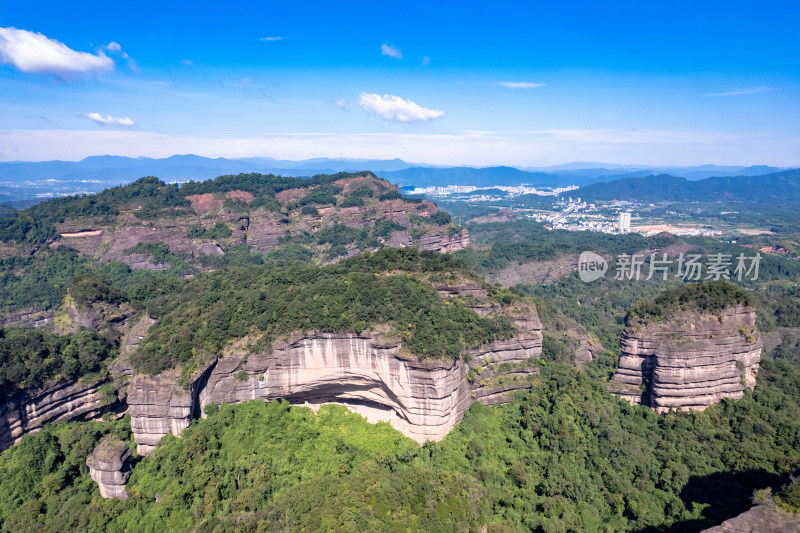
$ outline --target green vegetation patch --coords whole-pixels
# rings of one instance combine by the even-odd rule
[[[683,311],[693,311],[702,313],[715,314],[737,305],[753,305],[753,300],[745,290],[733,284],[722,281],[713,282],[684,284],[663,292],[653,299],[644,300],[633,306],[625,320],[643,323],[665,321]]]
[[[792,359],[763,358],[758,387],[737,401],[726,400],[702,412],[657,414],[643,406],[627,405],[582,371],[557,363],[540,362],[541,373],[531,391],[517,393],[511,404],[488,407],[474,402],[460,423],[440,442],[430,442],[421,447],[384,423],[373,425],[340,406],[323,406],[317,413],[279,401],[267,403],[256,401],[209,410],[207,419],[194,421],[179,438],[167,435],[153,456],[138,460],[128,484],[129,500],[103,500],[81,463],[104,433],[119,433],[122,422],[61,424],[24,438],[19,445],[0,454],[0,529],[13,532],[40,529],[46,531],[320,531],[474,531],[486,523],[490,532],[535,531],[701,531],[750,508],[753,490],[782,483],[800,460],[800,375],[797,352]],[[797,496],[785,490],[775,498],[792,506]]]
[[[360,331],[381,324],[389,324],[390,334],[402,340],[407,350],[423,359],[453,359],[464,355],[466,349],[513,335],[515,329],[506,316],[481,317],[460,302],[444,301],[432,287],[419,279],[416,274],[458,271],[469,275],[463,263],[445,255],[408,249],[388,249],[372,254],[365,254],[323,268],[301,263],[290,263],[285,266],[234,267],[188,280],[182,289],[160,296],[148,304],[148,311],[160,318],[131,360],[135,368],[146,373],[156,373],[190,360],[198,355],[217,356],[228,342],[252,334],[261,335],[261,340],[251,349],[268,350],[275,339],[293,332],[325,331]]]
[[[115,355],[114,347],[108,340],[89,330],[83,329],[74,334],[56,335],[39,329],[21,328],[0,329],[0,397],[5,397],[19,390],[40,385],[51,379],[72,379],[100,370],[102,362]]]
[[[219,240],[232,236],[232,231],[226,223],[221,221],[216,223],[213,227],[205,228],[198,226],[192,226],[189,230],[188,237],[196,239],[204,239]]]
[[[117,216],[121,210],[133,205],[140,209],[134,212],[139,219],[152,219],[167,210],[174,212],[177,207],[187,213],[190,209],[190,204],[184,197],[177,184],[169,185],[154,177],[145,177],[127,185],[110,188],[96,194],[53,199],[37,204],[17,213],[16,217],[0,217],[0,240],[5,241],[13,240],[19,243],[43,243],[56,236],[55,225],[69,218],[88,217],[104,217],[108,219]]]

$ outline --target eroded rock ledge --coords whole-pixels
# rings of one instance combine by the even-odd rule
[[[109,436],[103,439],[86,459],[86,463],[92,479],[98,484],[102,498],[113,498],[128,499],[127,491],[125,486],[132,470],[130,462],[131,452],[126,443],[117,438]]]
[[[373,422],[386,421],[415,441],[440,440],[460,420],[471,402],[477,400],[487,405],[507,402],[514,391],[530,387],[530,376],[538,371],[536,361],[542,350],[541,322],[532,307],[510,310],[498,307],[493,312],[506,312],[519,331],[514,338],[492,342],[470,352],[468,360],[420,360],[406,353],[399,341],[386,338],[373,331],[298,334],[274,343],[270,353],[246,354],[240,343],[234,343],[221,358],[208,361],[188,375],[176,368],[154,376],[134,373],[127,359],[153,321],[149,316],[137,321],[123,340],[121,357],[110,367],[108,375],[91,381],[60,382],[18,393],[0,404],[0,450],[12,446],[25,434],[37,432],[48,422],[94,419],[109,411],[118,414],[129,413],[138,455],[150,455],[166,433],[178,434],[210,404],[235,403],[257,399],[268,401],[283,398],[295,404],[315,408],[327,402],[344,404]],[[482,314],[493,311],[481,308]]]
[[[102,378],[94,380],[86,379],[53,383],[33,389],[18,392],[0,404],[0,451],[17,443],[26,434],[39,432],[45,424],[74,420],[85,420],[97,418],[106,412],[124,410],[124,404],[120,401],[118,388],[109,379]]]
[[[644,325],[629,322],[621,337],[621,353],[618,371],[612,379],[611,391],[632,403],[648,405],[658,412],[665,412],[673,408],[684,410],[702,410],[724,398],[742,399],[744,389],[755,387],[762,346],[760,335],[755,325],[756,313],[751,307],[737,306],[727,309],[719,315],[695,313],[683,313],[667,321]]]
[[[353,332],[296,334],[285,340],[273,343],[272,352],[245,355],[232,349],[221,358],[208,363],[196,371],[181,387],[179,371],[173,370],[154,376],[136,375],[132,378],[127,398],[138,454],[151,454],[159,440],[168,433],[178,434],[210,404],[235,403],[257,399],[268,401],[283,398],[293,403],[314,408],[325,403],[342,403],[372,421],[387,421],[406,435],[421,443],[427,440],[439,440],[463,417],[463,413],[472,401],[478,400],[488,405],[508,401],[511,392],[530,386],[529,376],[537,371],[534,359],[540,355],[542,343],[541,325],[534,311],[520,322],[530,328],[511,339],[493,342],[471,352],[470,361],[422,361],[403,352],[400,342],[367,330],[357,334]]]

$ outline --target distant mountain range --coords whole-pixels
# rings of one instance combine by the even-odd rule
[[[393,171],[376,171],[379,176],[398,185],[423,187],[449,185],[471,185],[479,187],[487,187],[501,185],[511,185],[528,184],[539,187],[551,187],[573,185],[579,185],[596,181],[600,176],[592,177],[567,174],[559,174],[530,171],[525,171],[512,167],[501,166],[488,168],[456,167],[441,168],[429,167],[411,167],[406,169]]]
[[[689,180],[699,180],[711,177],[724,176],[754,176],[777,172],[788,169],[763,165],[749,166],[729,166],[707,165],[688,167],[640,166],[606,165],[595,163],[571,163],[569,164],[531,169],[523,169],[555,174],[564,174],[587,177],[594,179],[604,177],[603,181],[609,181],[615,179],[642,177],[661,174],[683,177]]]
[[[605,165],[597,163],[577,163],[548,167],[522,169],[504,166],[482,168],[417,165],[398,159],[391,160],[318,158],[299,161],[280,160],[271,158],[215,159],[194,155],[177,155],[161,159],[108,156],[92,156],[77,162],[61,161],[33,162],[0,162],[0,202],[22,207],[45,197],[97,192],[112,186],[125,184],[144,176],[156,176],[168,182],[211,179],[220,175],[254,172],[301,176],[348,171],[371,170],[384,179],[407,186],[466,185],[485,186],[527,184],[540,187],[551,187],[573,185],[584,187],[602,181],[610,182],[619,179],[640,178],[663,173],[694,180],[716,176],[753,176],[777,172],[783,169],[764,166],[742,167],[725,167],[710,165],[678,168]]]
[[[643,177],[618,179],[613,181],[593,184],[580,189],[581,198],[588,201],[603,200],[626,200],[652,203],[664,201],[684,202],[697,201],[705,202],[722,201],[761,202],[772,202],[777,205],[800,201],[800,168],[756,176],[739,176],[713,177],[695,181],[665,174]]]

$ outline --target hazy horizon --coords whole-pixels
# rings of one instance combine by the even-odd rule
[[[557,6],[410,2],[401,8],[365,3],[284,5],[247,2],[220,8],[187,4],[166,10],[161,3],[142,3],[134,10],[104,3],[56,4],[33,1],[6,10],[0,40],[0,161],[78,160],[94,154],[161,157],[182,153],[231,158],[268,156],[280,159],[334,158],[401,159],[440,165],[540,167],[580,160],[631,165],[686,166],[706,164],[800,166],[800,84],[798,24],[800,8],[796,2],[773,2],[768,9],[747,2],[575,3],[569,11]]]

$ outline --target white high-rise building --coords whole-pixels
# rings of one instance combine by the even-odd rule
[[[618,231],[620,233],[630,233],[631,212],[619,212]]]

